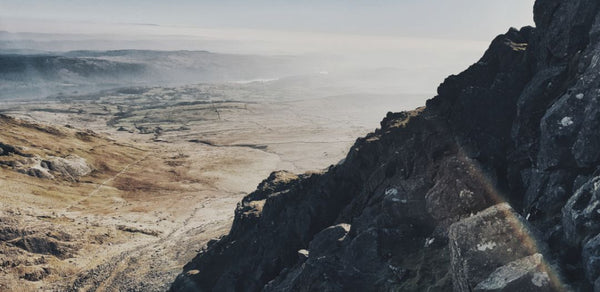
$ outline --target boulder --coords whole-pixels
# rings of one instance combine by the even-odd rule
[[[479,292],[515,292],[554,291],[552,287],[549,275],[543,264],[543,256],[539,253],[519,259],[501,267],[492,272],[488,278],[481,282],[475,287],[474,291]]]
[[[68,177],[75,178],[85,176],[91,173],[92,169],[87,163],[85,159],[76,155],[72,154],[68,156],[63,158],[59,157],[54,157],[47,160],[45,162],[48,168],[53,171],[61,174]]]
[[[537,252],[532,236],[525,224],[525,220],[511,208],[509,204],[503,203],[491,207],[473,216],[464,219],[450,226],[449,234],[451,257],[451,266],[454,291],[471,291],[479,283],[488,278],[490,274],[498,268],[518,259],[531,255]]]
[[[479,173],[475,161],[466,157],[453,157],[443,162],[436,178],[436,183],[425,195],[427,212],[435,219],[446,227],[464,217],[482,210],[491,205],[488,198],[492,197],[488,193],[485,186],[478,178]]]

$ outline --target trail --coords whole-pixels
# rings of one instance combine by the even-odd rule
[[[171,282],[180,270],[170,274],[163,271],[158,271],[159,277],[142,269],[141,263],[152,271],[152,267],[170,263],[164,261],[170,256],[163,252],[158,256],[153,256],[158,250],[175,249],[171,252],[180,252],[188,249],[187,243],[191,243],[185,234],[192,230],[198,230],[204,234],[203,239],[208,242],[229,218],[226,217],[205,221],[200,224],[190,224],[196,217],[201,216],[201,211],[217,207],[222,199],[208,199],[199,203],[181,223],[167,233],[155,239],[138,245],[134,245],[94,267],[87,269],[79,275],[68,291],[119,291],[125,288],[133,289],[133,291],[161,291],[169,287],[158,287]],[[130,282],[131,276],[136,272],[141,272],[139,278],[134,277],[137,282]],[[147,285],[142,288],[138,285]]]
[[[82,198],[66,207],[64,211],[66,212],[68,211],[75,206],[80,204],[91,197],[95,195],[105,186],[110,182],[114,180],[129,170],[132,166],[136,165],[147,158],[152,154],[155,152],[152,152],[145,155],[141,158],[125,166],[123,169],[113,176],[105,180],[99,184],[96,188],[86,195],[82,197]]]

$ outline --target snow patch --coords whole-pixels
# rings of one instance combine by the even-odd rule
[[[594,187],[594,191],[598,191],[600,188],[600,180],[594,182],[594,186],[592,187]]]
[[[561,125],[564,127],[570,126],[574,124],[574,123],[572,119],[573,118],[566,116],[568,117],[564,117],[560,122],[560,126]]]
[[[491,242],[477,244],[477,250],[482,251],[491,250],[493,249],[498,245],[494,242],[489,241]]]
[[[582,93],[580,93],[575,96],[575,97],[580,100],[584,98],[584,94]]]

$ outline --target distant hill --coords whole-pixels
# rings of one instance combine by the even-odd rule
[[[99,59],[85,58],[78,58],[47,55],[0,55],[0,75],[3,79],[10,80],[25,80],[29,78],[39,78],[49,80],[59,80],[66,77],[65,74],[77,75],[77,77],[84,78],[104,76],[111,79],[121,77],[120,75],[142,74],[146,68],[144,64],[119,62]]]
[[[0,52],[0,99],[40,98],[60,94],[77,94],[111,88],[136,85],[150,85],[155,86],[192,83],[238,81],[242,80],[267,79],[306,73],[312,70],[310,61],[300,57],[282,56],[264,56],[221,54],[204,51],[163,51],[141,50],[83,51],[58,52],[58,53],[11,50]]]

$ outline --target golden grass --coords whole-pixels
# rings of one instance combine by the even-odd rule
[[[128,165],[134,162],[145,154],[145,150],[118,143],[100,135],[87,131],[80,131],[70,128],[50,126],[16,119],[2,115],[0,115],[0,126],[3,130],[0,134],[0,142],[17,147],[21,152],[45,158],[49,156],[63,156],[74,154],[84,158],[93,169],[92,173],[85,177],[81,177],[78,182],[65,181],[58,178],[54,180],[34,178],[25,174],[17,173],[8,166],[0,167],[0,197],[5,202],[21,202],[25,205],[29,204],[40,207],[44,205],[54,208],[76,202],[94,191],[99,185],[108,180]],[[19,160],[24,158],[17,155],[1,157],[3,161]],[[133,189],[138,184],[134,184]]]

